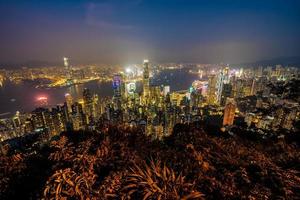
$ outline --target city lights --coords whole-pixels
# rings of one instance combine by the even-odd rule
[[[128,74],[132,73],[132,69],[128,67],[127,69],[126,67],[126,73]]]
[[[36,97],[36,101],[48,101],[48,97],[43,95],[38,96]]]

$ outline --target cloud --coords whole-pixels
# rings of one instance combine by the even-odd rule
[[[122,1],[118,0],[105,0],[107,1],[97,2],[91,2],[86,5],[86,13],[85,20],[88,25],[97,27],[108,30],[130,30],[134,28],[135,26],[128,21],[130,20],[126,20],[126,16],[135,9],[136,9],[138,5],[143,1],[141,0]]]

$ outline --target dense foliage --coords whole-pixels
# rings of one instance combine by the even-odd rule
[[[196,126],[190,125],[176,125],[171,136],[162,141],[153,141],[144,135],[141,130],[128,127],[112,125],[101,125],[98,133],[88,132],[67,132],[54,139],[49,143],[29,148],[21,151],[11,148],[0,156],[0,177],[0,199],[300,199],[300,153],[298,144],[281,141],[253,141],[240,136],[213,135]]]

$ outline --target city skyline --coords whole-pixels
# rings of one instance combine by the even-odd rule
[[[273,1],[233,1],[229,0],[213,1],[195,1],[191,0],[188,4],[181,0],[169,1],[151,1],[143,0],[121,1],[114,0],[106,1],[74,1],[70,2],[50,1],[28,1],[24,2],[4,0],[0,2],[1,23],[0,40],[2,45],[0,57],[0,63],[22,63],[34,60],[57,62],[64,56],[71,57],[80,63],[126,63],[138,62],[142,57],[159,62],[179,62],[226,63],[234,64],[282,57],[299,56],[300,31],[299,27],[299,1],[290,0],[286,1],[277,0]]]
[[[234,119],[242,118],[251,131],[250,125],[254,123],[257,129],[265,130],[267,134],[274,135],[270,130],[279,132],[282,128],[291,131],[296,131],[297,111],[299,106],[296,88],[287,86],[297,84],[299,73],[299,68],[292,66],[285,66],[278,64],[274,66],[261,66],[242,68],[232,68],[228,65],[222,64],[215,65],[199,64],[179,64],[151,65],[151,60],[144,60],[137,66],[114,68],[115,67],[102,68],[98,66],[81,66],[73,67],[70,58],[64,57],[62,61],[64,67],[36,68],[25,68],[13,70],[1,70],[1,84],[3,88],[1,96],[11,95],[5,88],[9,85],[15,89],[19,90],[20,85],[26,86],[27,93],[39,88],[39,96],[23,94],[28,97],[28,102],[24,101],[23,96],[16,95],[6,98],[2,102],[5,108],[16,102],[29,104],[32,109],[28,112],[23,112],[23,108],[9,112],[3,113],[1,121],[5,124],[3,131],[2,140],[41,130],[49,131],[50,135],[56,135],[63,131],[74,130],[96,130],[94,125],[102,120],[107,120],[111,123],[122,123],[126,125],[142,127],[146,124],[145,133],[155,139],[161,139],[170,135],[172,129],[176,124],[185,123],[189,124],[203,120],[213,124],[223,130],[231,131],[232,127],[244,127]],[[52,97],[57,100],[51,103],[50,95],[53,91]],[[108,87],[109,93],[99,88]],[[287,89],[284,93],[279,88],[283,86]],[[187,80],[178,84],[178,78]],[[34,98],[35,104],[30,99]],[[94,87],[94,91],[89,89]],[[245,108],[245,104],[250,108]]]

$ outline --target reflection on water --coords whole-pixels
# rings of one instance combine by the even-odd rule
[[[2,87],[0,87],[0,114],[8,112],[15,113],[17,110],[23,112],[28,112],[32,111],[35,107],[35,99],[39,96],[48,96],[48,105],[55,105],[60,104],[64,102],[64,96],[66,93],[70,93],[74,99],[82,98],[82,93],[84,88],[88,88],[94,93],[98,94],[99,98],[110,96],[113,94],[111,82],[104,82],[92,81],[88,83],[70,86],[71,87],[55,88],[46,89],[44,88],[35,88],[34,84],[25,82],[21,84],[15,84],[8,81],[5,81]],[[184,71],[176,71],[176,72],[168,70],[163,72],[158,75],[153,79],[152,84],[160,85],[163,84],[170,85],[172,91],[177,90],[188,89],[191,84],[198,77],[195,75],[189,74]],[[12,101],[10,100],[15,99]]]
[[[48,103],[50,106],[60,104],[64,102],[64,95],[69,92],[75,100],[81,98],[82,92],[85,87],[89,88],[95,93],[99,95],[99,97],[106,97],[112,95],[111,87],[111,83],[101,83],[94,81],[84,84],[74,85],[69,87],[57,88],[35,88],[33,84],[30,84],[25,82],[21,84],[15,84],[11,82],[6,81],[0,89],[0,113],[10,112],[14,113],[18,110],[24,112],[28,112],[33,110],[36,106],[36,99],[41,96],[44,96],[48,98]]]

